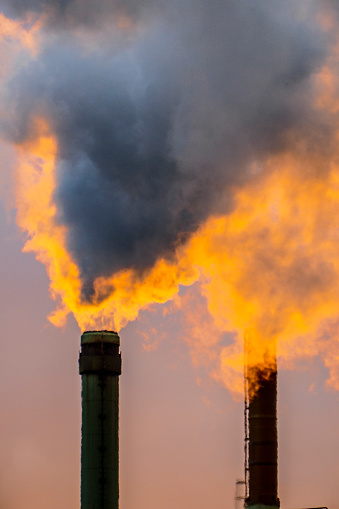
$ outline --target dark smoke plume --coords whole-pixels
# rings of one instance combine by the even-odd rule
[[[2,123],[6,136],[19,141],[29,136],[30,120],[37,112],[50,118],[59,143],[57,201],[59,212],[58,220],[67,225],[69,247],[81,270],[85,285],[90,287],[93,278],[130,267],[142,271],[152,266],[158,257],[171,257],[177,244],[186,240],[209,215],[227,212],[232,205],[231,189],[250,177],[249,165],[284,149],[298,137],[314,144],[314,131],[325,133],[322,121],[311,108],[310,79],[326,54],[326,41],[314,25],[315,5],[312,1],[283,2],[276,0],[180,0],[165,2],[142,1],[36,0],[7,0],[4,5],[13,16],[24,16],[29,11],[46,12],[54,29],[52,38],[45,37],[40,56],[22,66],[7,84],[6,106],[10,120]],[[118,17],[123,14],[132,20],[129,29],[119,27]],[[100,43],[96,45],[93,33],[100,25],[96,35]]]

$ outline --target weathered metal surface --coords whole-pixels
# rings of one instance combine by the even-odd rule
[[[81,509],[118,509],[119,505],[119,376],[121,372],[121,355],[119,351],[120,340],[118,334],[107,331],[97,331],[93,333],[85,333],[82,337],[82,348],[79,359],[79,369],[82,376],[82,430],[81,453]]]

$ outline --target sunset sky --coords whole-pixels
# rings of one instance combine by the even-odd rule
[[[243,338],[249,335],[254,346],[249,362],[255,364],[277,349],[278,363],[279,495],[283,509],[327,506],[338,509],[339,404],[339,7],[331,0],[270,1],[262,0],[175,0],[169,5],[162,0],[0,0],[0,188],[1,282],[1,404],[0,509],[79,509],[81,404],[78,359],[81,332],[90,328],[119,330],[123,362],[120,405],[120,453],[121,509],[234,508],[235,481],[244,477],[243,384]]]

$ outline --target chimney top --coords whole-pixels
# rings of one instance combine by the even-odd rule
[[[87,331],[82,334],[81,339],[81,345],[85,344],[94,343],[112,343],[120,346],[120,340],[119,336],[116,332],[112,331],[103,330],[101,331]]]

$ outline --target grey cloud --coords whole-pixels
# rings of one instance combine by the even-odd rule
[[[32,13],[38,15],[43,14],[46,18],[46,24],[55,28],[70,29],[80,25],[90,28],[98,28],[107,22],[112,24],[112,16],[125,15],[130,17],[136,21],[148,8],[157,9],[161,6],[162,0],[102,0],[98,1],[86,0],[2,0],[1,8],[6,15],[12,17],[24,17],[28,14]]]

